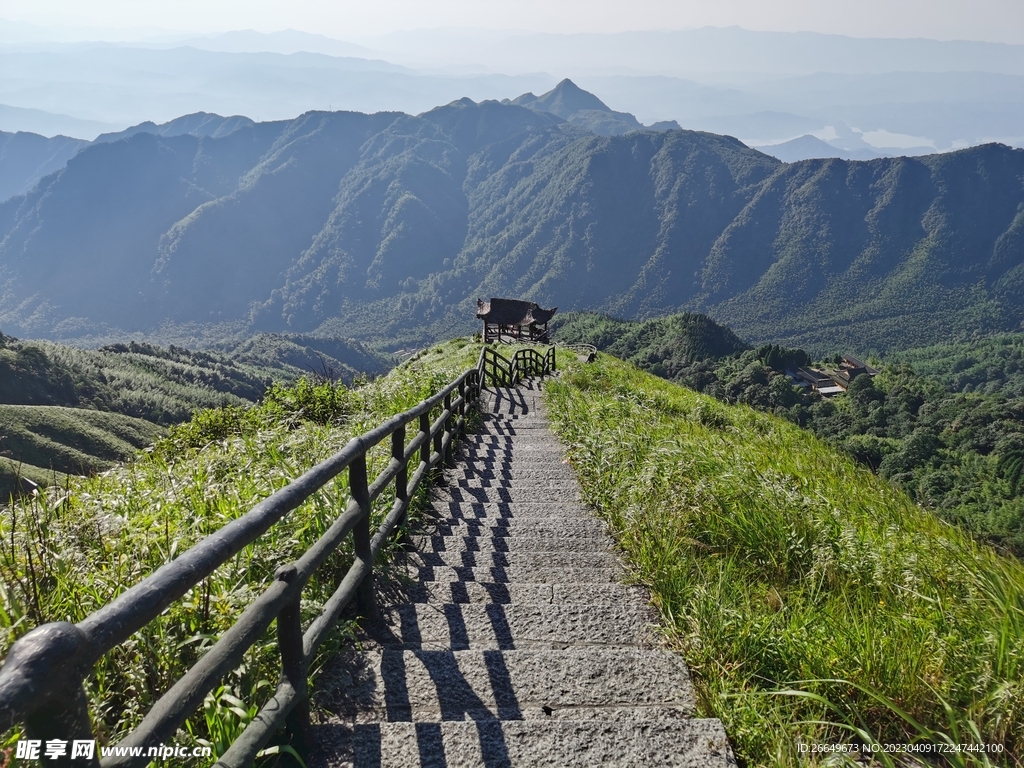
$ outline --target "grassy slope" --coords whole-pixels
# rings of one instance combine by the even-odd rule
[[[150,445],[166,431],[162,427],[144,420],[114,413],[55,406],[0,405],[0,499],[6,501],[14,490],[19,475],[43,485],[61,481],[65,474],[90,474],[108,470],[116,463],[131,460],[140,449]]]
[[[115,412],[164,424],[184,421],[197,409],[255,401],[265,390],[266,380],[252,370],[243,370],[224,357],[177,348],[163,349],[149,345],[129,344],[114,345],[100,350],[84,350],[43,341],[23,341],[0,338],[0,403],[23,405],[54,405],[87,408]]]
[[[792,424],[740,406],[731,407],[639,371],[603,354],[596,365],[575,365],[546,391],[554,428],[567,443],[587,499],[609,523],[632,563],[637,579],[651,587],[670,635],[692,665],[705,714],[722,717],[740,756],[750,765],[789,765],[799,763],[797,743],[851,742],[844,725],[814,725],[816,720],[863,726],[881,741],[941,740],[940,731],[956,741],[995,742],[1019,757],[1024,744],[1024,566],[1001,558],[913,504],[908,498]],[[895,713],[900,707],[923,726],[918,730]],[[962,765],[982,758],[969,754],[957,756]],[[1004,753],[995,762],[1013,763]]]
[[[22,488],[21,479],[27,479],[40,486],[60,485],[66,480],[66,475],[22,462],[17,462],[7,458],[0,458],[0,497],[6,501],[18,488]]]
[[[5,655],[10,643],[36,625],[50,621],[78,621],[283,485],[393,414],[409,408],[476,363],[479,346],[463,339],[423,352],[384,377],[353,390],[306,383],[293,388],[273,387],[260,406],[201,411],[188,423],[175,426],[155,450],[103,474],[87,478],[69,478],[66,485],[0,511],[0,656]],[[145,628],[102,659],[86,684],[94,722],[105,742],[137,724],[158,693],[165,690],[271,581],[275,568],[292,561],[327,529],[348,500],[347,477],[341,476],[300,507]],[[213,742],[219,755],[276,683],[279,670],[272,629],[188,723],[189,732]],[[344,546],[315,576],[304,592],[303,608],[307,622],[336,587],[335,574],[351,560]],[[369,467],[372,478],[390,459],[390,440],[370,453]],[[375,506],[379,515],[393,502],[386,491]],[[340,643],[346,627],[340,626],[333,642]]]
[[[152,444],[166,430],[147,421],[112,413],[54,406],[32,406],[0,405],[0,446],[29,464],[65,473],[82,474],[107,470],[117,462],[129,460],[142,448]]]
[[[313,339],[264,334],[248,339],[234,349],[237,360],[222,353],[194,351],[174,346],[165,348],[135,342],[110,345],[99,350],[85,350],[44,341],[20,341],[0,334],[0,456],[9,460],[0,460],[0,501],[6,501],[21,475],[43,485],[60,479],[64,473],[89,474],[109,469],[115,462],[129,460],[139,448],[150,445],[164,431],[157,426],[187,421],[197,409],[247,405],[262,397],[271,378],[293,382],[312,371],[350,382],[358,375],[354,365],[367,374],[378,374],[387,368],[389,359],[344,339]]]

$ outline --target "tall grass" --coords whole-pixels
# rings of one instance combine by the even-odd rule
[[[94,478],[69,478],[64,487],[17,501],[0,513],[0,654],[29,629],[48,621],[79,621],[209,534],[344,445],[352,437],[426,398],[475,362],[479,347],[463,340],[426,352],[382,378],[356,389],[301,383],[293,388],[274,387],[256,408],[231,407],[199,412],[190,423],[171,428],[169,435],[137,460]],[[327,529],[348,502],[347,478],[342,477],[322,490],[172,606],[162,616],[104,657],[86,684],[95,725],[103,742],[114,741],[135,725],[154,702],[234,622],[244,607],[269,584],[277,567],[295,559]],[[188,723],[185,730],[223,750],[276,685],[279,666],[273,632],[269,632]],[[304,592],[303,613],[310,619],[334,590],[352,558],[344,548],[319,570]],[[369,455],[371,477],[387,464],[390,442]],[[335,647],[346,638],[347,626],[338,626],[333,642]],[[394,499],[380,498],[375,512],[379,517]]]
[[[553,426],[566,443],[587,499],[609,523],[640,581],[650,586],[670,637],[691,665],[704,714],[722,718],[741,762],[758,766],[813,764],[846,760],[842,755],[800,752],[814,744],[974,742],[993,745],[996,752],[951,754],[952,765],[1019,764],[1024,746],[1024,566],[1001,557],[913,504],[906,496],[792,424],[740,406],[732,407],[666,382],[602,354],[597,365],[574,365],[546,390]]]

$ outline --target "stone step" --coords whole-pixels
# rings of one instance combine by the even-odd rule
[[[692,715],[696,703],[685,663],[675,655],[662,650],[635,648],[573,647],[563,650],[459,650],[453,651],[403,650],[377,647],[360,652],[343,651],[330,661],[319,679],[318,705],[342,719],[350,721],[397,721],[454,720],[498,718],[503,720],[546,719],[557,710],[578,720],[601,719],[622,709],[639,710],[654,708]]]
[[[482,453],[493,452],[507,452],[511,454],[533,452],[540,450],[556,453],[564,453],[564,445],[550,437],[547,429],[529,430],[520,430],[514,434],[485,434],[467,435],[459,439],[458,444],[460,450],[469,451],[478,451]]]
[[[528,461],[549,461],[555,464],[560,464],[565,458],[565,452],[562,446],[545,443],[525,444],[520,437],[516,441],[508,446],[496,445],[466,445],[463,450],[468,461],[496,459]]]
[[[527,526],[541,527],[566,525],[577,528],[589,525],[594,531],[603,531],[602,524],[581,510],[575,509],[562,513],[561,505],[546,504],[531,508],[526,508],[520,504],[504,510],[491,505],[486,508],[465,508],[453,511],[446,505],[435,505],[424,512],[423,525],[465,524],[492,527],[507,527],[511,529]]]
[[[615,601],[592,603],[516,603],[414,604],[393,606],[384,611],[382,619],[371,633],[375,640],[385,645],[434,650],[551,648],[599,646],[616,647],[656,644],[655,617],[650,609],[630,601],[626,603]]]
[[[549,451],[513,452],[484,447],[467,449],[460,455],[459,460],[463,466],[478,466],[488,468],[493,468],[500,465],[503,469],[516,466],[536,469],[543,468],[566,467],[564,453],[560,451]]]
[[[489,537],[490,538],[523,536],[528,537],[549,537],[556,536],[590,538],[604,538],[605,525],[597,519],[581,516],[569,519],[555,518],[546,516],[478,518],[428,518],[424,520],[422,530],[430,532],[424,535]]]
[[[542,567],[513,567],[507,566],[483,567],[417,566],[411,564],[405,567],[405,573],[411,579],[426,582],[481,582],[503,584],[523,582],[541,583],[586,584],[601,584],[621,582],[623,574],[621,567],[588,568]]]
[[[461,502],[466,503],[505,503],[528,502],[540,503],[579,502],[579,491],[575,486],[553,485],[549,487],[523,486],[516,487],[468,488],[444,486],[433,489],[431,496],[432,500]]]
[[[474,478],[505,479],[517,482],[523,482],[534,477],[560,476],[565,482],[575,485],[576,481],[570,466],[559,460],[530,461],[516,458],[512,460],[481,460],[464,460],[458,469],[446,475],[446,481],[451,478],[462,479]]]
[[[587,552],[559,551],[476,551],[460,550],[447,551],[443,550],[436,552],[407,551],[398,557],[407,564],[419,566],[446,566],[460,568],[512,568],[523,570],[531,568],[604,569],[622,569],[617,555],[609,551]]]
[[[513,493],[517,490],[522,490],[525,485],[529,486],[529,490],[541,490],[545,493],[553,493],[557,495],[564,495],[568,492],[575,497],[579,490],[569,480],[563,470],[554,469],[529,472],[524,480],[499,477],[495,478],[479,477],[458,477],[446,478],[445,484],[438,489],[442,491],[452,491],[456,489],[475,489],[480,488],[487,489],[491,488],[498,489],[504,488]]]
[[[524,534],[513,536],[504,535],[494,536],[483,534],[457,536],[427,535],[417,535],[409,537],[410,544],[419,552],[533,552],[614,552],[613,545],[607,537],[599,534],[586,536],[576,535],[570,536],[558,531],[547,531],[548,535],[542,535],[542,531],[536,531],[531,535]]]
[[[575,502],[528,501],[510,502],[497,502],[455,501],[448,499],[435,498],[431,500],[432,514],[455,521],[476,520],[491,525],[501,525],[505,521],[543,520],[576,522],[585,521],[597,521],[592,515]]]
[[[631,600],[646,606],[647,594],[642,587],[613,583],[541,583],[533,582],[501,583],[469,581],[431,581],[427,582],[393,586],[383,596],[385,602],[392,604],[419,603],[449,604],[484,603],[508,604],[517,603],[532,604],[553,602],[558,604],[607,602]]]
[[[525,416],[521,418],[501,418],[483,421],[483,428],[476,434],[505,434],[510,430],[514,431],[536,429],[549,430],[549,420],[539,417]]]
[[[481,472],[510,472],[520,474],[531,472],[542,472],[556,470],[563,472],[566,478],[575,482],[570,465],[561,454],[548,456],[525,456],[490,453],[477,456],[462,456],[456,469],[451,470],[451,476],[466,476],[467,472],[475,476]]]
[[[552,478],[556,478],[564,481],[575,482],[570,469],[564,465],[545,466],[541,465],[532,466],[516,465],[483,467],[475,463],[466,466],[446,475],[446,482],[453,478],[459,481],[474,480],[488,480],[494,482],[520,483],[531,482],[535,479],[546,481]]]
[[[523,455],[481,451],[478,455],[464,455],[460,457],[460,462],[454,471],[473,470],[507,470],[511,469],[522,470],[538,470],[559,468],[570,469],[564,456],[560,454],[544,455],[533,454],[529,455]]]
[[[479,720],[474,722],[441,722],[365,724],[350,726],[333,723],[317,726],[315,732],[319,745],[310,762],[311,768],[405,768],[412,766],[427,768],[593,768],[612,765],[616,768],[730,768],[737,765],[719,719],[650,719],[603,722],[552,719],[545,722]]]
[[[519,426],[502,427],[464,435],[460,438],[460,442],[472,445],[507,445],[524,446],[539,444],[561,447],[562,443],[550,431],[547,424],[537,424],[531,427]]]

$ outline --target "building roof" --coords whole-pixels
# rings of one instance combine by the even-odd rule
[[[818,387],[817,390],[821,395],[826,396],[834,395],[843,393],[846,390],[840,386],[827,386],[825,387]]]
[[[861,360],[851,355],[844,355],[843,358],[844,363],[850,368],[862,370],[872,376],[876,375],[879,371]]]
[[[484,320],[488,323],[504,325],[529,325],[533,323],[544,324],[557,312],[557,307],[549,309],[542,309],[536,303],[514,299],[496,298],[492,297],[488,303],[478,298],[477,303],[478,310],[476,317]]]

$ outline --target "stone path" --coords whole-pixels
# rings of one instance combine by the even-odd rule
[[[538,381],[526,381],[517,388],[489,393],[482,427],[464,442],[457,466],[433,495],[434,516],[423,535],[411,537],[414,547],[405,564],[412,583],[384,597],[381,620],[369,630],[362,652],[340,653],[320,678],[315,700],[331,715],[315,728],[310,767],[371,766],[450,768],[464,766],[735,766],[724,731],[719,720],[693,718],[694,694],[684,662],[658,645],[654,616],[642,589],[623,585],[623,569],[602,524],[580,503],[578,485],[543,414]]]

